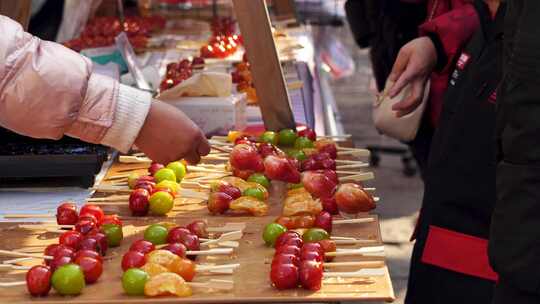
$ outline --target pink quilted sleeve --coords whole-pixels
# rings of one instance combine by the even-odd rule
[[[92,73],[92,63],[84,57],[56,43],[41,40],[25,32],[17,22],[0,15],[0,77],[0,125],[21,134],[33,137],[57,139],[66,134],[99,144],[113,123],[119,88],[118,82],[110,78]]]

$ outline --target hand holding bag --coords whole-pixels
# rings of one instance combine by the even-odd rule
[[[392,106],[410,94],[411,85],[407,85],[398,95],[391,99],[387,94],[387,92],[394,83],[388,80],[382,94],[377,97],[373,105],[373,119],[376,129],[381,133],[401,141],[407,142],[411,141],[415,138],[419,128],[426,105],[429,93],[430,81],[426,83],[424,94],[420,105],[412,112],[404,116],[398,118],[395,111],[392,110]]]

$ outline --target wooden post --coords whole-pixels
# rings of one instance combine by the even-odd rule
[[[277,131],[284,128],[290,128],[295,129],[294,118],[289,101],[289,97],[286,85],[270,25],[270,21],[267,8],[264,0],[233,0],[236,15],[244,41],[244,44],[251,67],[251,71],[261,110],[264,123],[267,130]]]
[[[27,30],[30,18],[31,4],[31,0],[20,0],[16,1],[10,0],[0,0],[0,14],[9,17],[14,20],[18,22],[22,25],[25,30]]]

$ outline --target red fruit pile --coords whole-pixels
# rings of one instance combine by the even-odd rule
[[[58,207],[56,216],[58,225],[74,225],[74,230],[67,230],[59,236],[58,243],[49,245],[44,249],[44,255],[53,258],[44,260],[46,265],[33,266],[27,273],[26,277],[27,289],[32,296],[46,296],[50,290],[51,286],[51,276],[57,268],[66,264],[74,263],[80,266],[85,278],[86,283],[90,284],[96,282],[103,272],[103,256],[105,255],[109,246],[107,231],[111,226],[117,226],[122,227],[122,223],[117,215],[105,215],[103,211],[100,207],[89,204],[83,206],[78,213],[75,203],[71,202],[64,202]]]
[[[247,59],[246,53],[244,53],[242,62],[237,63],[234,65],[234,69],[231,73],[232,81],[236,86],[237,91],[240,92],[246,93],[248,104],[253,104],[257,103],[258,99],[256,91],[254,85],[250,68],[250,64]]]
[[[301,176],[296,164],[296,162],[280,153],[278,148],[269,148],[270,144],[266,143],[257,144],[245,139],[240,139],[234,147],[230,154],[229,160],[233,170],[233,174],[244,179],[248,176],[255,172],[264,172],[265,176],[273,180],[277,180],[292,183],[299,183],[301,180]]]
[[[242,39],[240,35],[236,34],[236,22],[232,19],[228,17],[218,18],[214,19],[211,25],[212,29],[212,37],[209,39],[208,44],[200,48],[200,56],[204,58],[225,58],[235,53],[240,45],[242,44]]]
[[[243,213],[247,213],[256,216],[266,215],[268,211],[267,199],[269,198],[268,190],[263,186],[254,182],[248,182],[236,177],[228,177],[227,181],[223,180],[213,184],[211,187],[211,192],[209,196],[207,207],[211,214],[223,214],[230,210]]]
[[[131,186],[133,190],[130,195],[129,200],[129,208],[133,216],[144,216],[148,215],[150,208],[150,197],[157,192],[168,192],[173,198],[176,196],[176,192],[167,187],[156,185],[156,181],[153,175],[161,169],[166,167],[162,164],[153,162],[148,169],[149,175],[145,175],[138,177],[134,184]]]
[[[288,216],[281,216],[276,218],[275,222],[281,225],[290,230],[299,229],[320,228],[325,230],[330,234],[332,231],[333,223],[332,225],[333,220],[332,216],[329,212],[325,211],[321,211],[317,216],[306,214],[302,215]]]
[[[301,167],[302,171],[321,170],[327,169],[336,171],[336,161],[331,157],[329,153],[324,152],[320,152],[311,155],[305,160],[301,163]]]
[[[91,48],[109,46],[114,44],[114,39],[122,30],[122,25],[119,19],[112,17],[98,17],[89,21],[82,32],[79,38],[74,39],[64,42],[64,45],[76,51],[80,51],[87,48]],[[142,48],[146,46],[150,33],[164,28],[166,20],[160,16],[142,17],[134,16],[126,17],[124,24],[124,29],[132,45],[136,48]]]
[[[291,231],[287,231],[278,237],[275,244],[275,253],[271,265],[270,278],[274,287],[280,290],[296,288],[300,286],[305,289],[315,291],[321,288],[323,276],[323,261],[330,261],[325,255],[326,252],[337,250],[335,244],[329,240],[325,240],[315,243],[304,243],[301,237],[298,233]]]
[[[239,198],[242,196],[242,192],[238,187],[234,186],[227,182],[221,181],[210,194],[208,202],[208,208],[211,214],[222,214],[230,209],[230,203],[234,200]]]
[[[337,146],[334,141],[325,139],[318,139],[316,134],[311,128],[306,128],[296,133],[297,141],[302,141],[309,147],[310,141],[313,148],[298,148],[295,141],[296,152],[303,154],[305,159],[299,162],[297,158],[286,157],[288,156],[273,144],[280,143],[274,132],[266,132],[258,139],[248,137],[239,132],[231,132],[228,139],[235,144],[230,155],[229,161],[232,167],[233,175],[245,179],[255,172],[263,172],[267,178],[286,182],[292,184],[300,183],[312,196],[320,201],[324,210],[331,214],[337,214],[341,212],[351,214],[366,212],[376,207],[372,196],[365,191],[360,185],[352,184],[346,184],[340,185],[336,170]],[[226,201],[230,202],[230,198],[221,194],[215,194],[211,197],[213,201],[224,202],[220,205],[225,211]],[[306,225],[313,221],[303,217],[287,220],[297,223],[293,226]]]
[[[339,210],[345,213],[351,214],[355,214],[361,212],[367,212],[375,208],[376,206],[375,202],[372,196],[368,193],[360,186],[356,184],[351,183],[347,183],[339,186],[336,192],[335,197],[336,202]]]
[[[196,251],[200,250],[200,238],[208,238],[207,223],[201,220],[196,220],[184,227],[180,226],[173,227],[168,230],[167,238],[166,239],[167,245],[160,249],[169,251],[182,258],[196,259],[196,256],[186,256],[187,251]],[[146,255],[155,250],[156,248],[154,244],[148,240],[140,239],[130,245],[129,251],[125,253],[122,259],[121,267],[125,271],[130,268],[137,267],[135,268],[142,267],[146,262]]]
[[[194,69],[203,69],[205,63],[204,58],[200,57],[196,57],[191,61],[188,59],[183,59],[178,62],[174,62],[167,64],[166,69],[166,73],[160,85],[160,91],[164,91],[173,87],[177,85],[191,77]]]

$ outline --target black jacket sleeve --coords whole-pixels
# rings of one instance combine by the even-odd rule
[[[508,7],[505,34],[503,67],[504,79],[499,88],[497,104],[497,140],[499,151],[497,170],[497,200],[492,218],[489,253],[491,263],[495,271],[499,273],[502,282],[508,283],[517,289],[526,292],[540,295],[540,28],[537,23],[540,18],[540,0],[515,0],[509,2]]]

